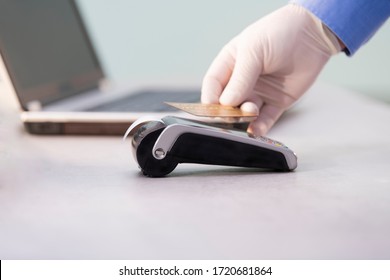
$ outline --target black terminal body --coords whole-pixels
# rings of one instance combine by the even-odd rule
[[[255,138],[249,136],[243,132],[228,130],[217,127],[211,126],[205,123],[174,117],[166,117],[160,120],[143,123],[134,129],[132,143],[133,149],[133,153],[143,174],[150,177],[161,177],[166,175],[173,171],[179,163],[190,163],[258,168],[265,169],[283,171],[290,171],[296,168],[297,163],[295,154],[285,146],[278,142],[265,137]]]

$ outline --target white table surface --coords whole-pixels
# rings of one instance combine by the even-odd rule
[[[246,259],[390,259],[390,106],[339,88],[319,84],[314,86],[301,102],[284,116],[268,136],[286,144],[298,154],[298,170],[288,173],[258,172],[252,169],[194,165],[179,165],[169,177],[153,179],[143,177],[139,172],[131,154],[130,143],[123,143],[119,137],[32,136],[23,131],[14,99],[0,90],[0,259]]]

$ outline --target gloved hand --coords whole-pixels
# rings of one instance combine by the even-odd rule
[[[288,4],[256,22],[248,27],[225,46],[217,56],[206,73],[203,82],[201,99],[203,103],[233,106],[241,106],[242,110],[250,112],[258,112],[260,116],[249,125],[248,132],[258,136],[266,134],[286,109],[290,107],[313,83],[323,67],[332,55],[340,52],[340,45],[336,37],[328,28],[323,25],[319,19],[303,8],[294,4]]]

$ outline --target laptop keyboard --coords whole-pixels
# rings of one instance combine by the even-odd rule
[[[155,91],[141,91],[132,95],[124,96],[119,99],[88,109],[88,111],[124,112],[128,111],[135,112],[164,112],[177,111],[177,109],[170,106],[163,102],[191,102],[200,102],[200,90],[163,90]]]

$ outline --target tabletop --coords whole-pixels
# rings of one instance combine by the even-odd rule
[[[289,146],[298,156],[298,168],[293,172],[271,172],[244,168],[187,164],[180,165],[166,178],[147,178],[141,175],[132,156],[129,142],[122,142],[121,137],[45,136],[30,135],[23,129],[14,98],[0,89],[0,259],[386,259],[390,258],[390,106],[345,89],[323,84],[315,84],[301,101],[288,111],[271,131],[268,136]]]

